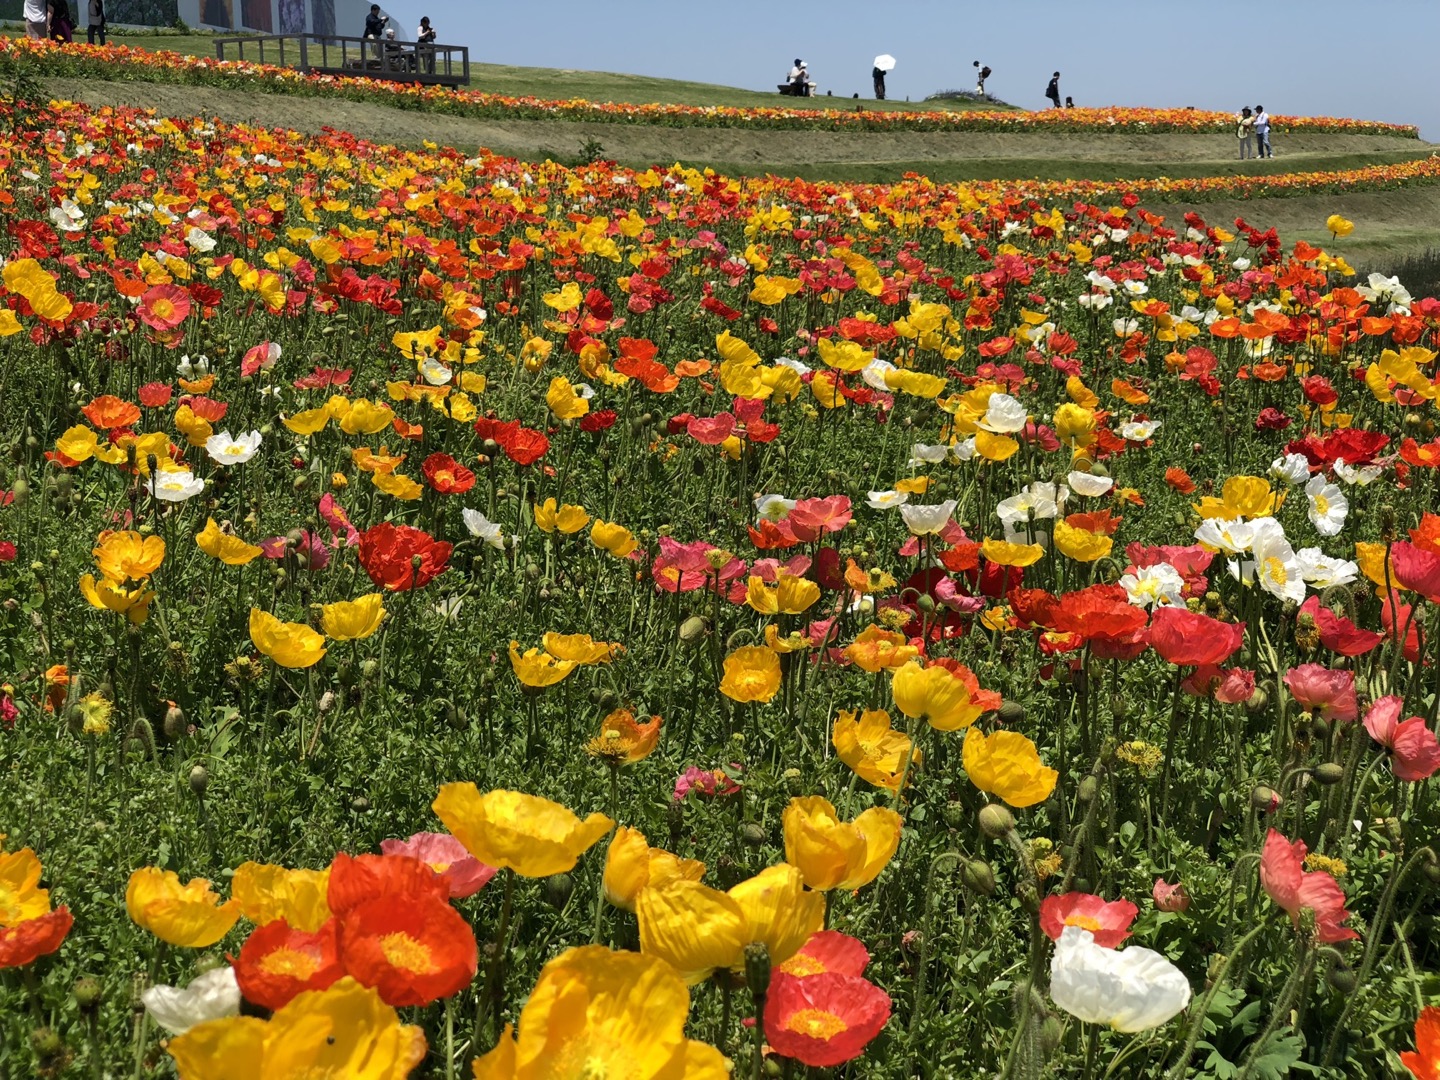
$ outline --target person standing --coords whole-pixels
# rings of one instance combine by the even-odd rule
[[[975,90],[975,94],[979,97],[984,98],[985,94],[985,83],[992,71],[988,65],[982,66],[979,60],[973,62],[973,66],[977,69],[977,81]]]
[[[380,41],[389,18],[381,14],[381,10],[378,4],[372,2],[364,24],[364,39],[375,42],[370,48],[373,52],[375,60],[380,60],[383,54]]]
[[[67,44],[73,42],[73,20],[67,0],[51,0],[50,37],[58,43]]]
[[[875,99],[880,101],[884,101],[886,96],[885,78],[886,74],[884,70],[877,66],[872,69],[872,75]]]
[[[1273,158],[1273,152],[1270,141],[1270,119],[1262,104],[1255,107],[1254,124],[1254,130],[1256,138],[1256,150],[1258,158]]]
[[[437,38],[437,33],[431,24],[430,18],[426,16],[421,19],[416,35],[417,52],[422,59],[424,70],[429,74],[434,74],[436,62],[434,44]]]
[[[87,43],[93,45],[97,43],[103,47],[106,43],[106,21],[104,5],[104,0],[88,0]]]
[[[26,26],[26,34],[28,38],[41,40],[48,39],[50,35],[50,22],[52,11],[48,0],[25,0],[23,7],[23,16]]]
[[[1053,108],[1061,108],[1061,98],[1059,84],[1061,73],[1058,71],[1054,72],[1045,92],[1046,98],[1050,100]]]
[[[1241,111],[1236,118],[1236,135],[1239,142],[1239,160],[1245,160],[1255,157],[1254,122],[1252,111],[1249,107],[1243,107]]]

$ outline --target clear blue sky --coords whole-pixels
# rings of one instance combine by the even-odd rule
[[[1021,106],[1038,108],[1051,71],[1062,70],[1062,91],[1081,105],[1142,105],[1228,109],[1261,103],[1274,113],[1321,114],[1420,124],[1423,136],[1440,141],[1440,90],[1433,70],[1440,39],[1440,0],[1191,0],[1070,0],[994,0],[987,4],[939,0],[828,0],[823,4],[778,0],[532,0],[524,4],[508,0],[387,0],[385,6],[409,32],[422,14],[432,16],[442,42],[471,45],[474,59],[498,63],[609,71],[690,79],[768,91],[784,77],[794,57],[805,57],[818,84],[838,96],[869,95],[872,59],[884,51],[899,61],[888,82],[891,99],[919,99],[941,88],[971,88],[975,59],[995,69],[988,87],[996,96]]]

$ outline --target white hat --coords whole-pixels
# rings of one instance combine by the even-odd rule
[[[799,64],[800,69],[801,68],[806,68],[807,66],[806,62],[802,60]]]

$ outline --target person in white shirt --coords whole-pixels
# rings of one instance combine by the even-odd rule
[[[45,40],[50,37],[50,23],[52,11],[48,0],[25,0],[23,7],[23,16],[26,26],[26,34],[28,38]]]
[[[1254,130],[1256,138],[1258,158],[1273,158],[1273,152],[1270,141],[1270,119],[1263,105],[1256,105],[1254,120]]]

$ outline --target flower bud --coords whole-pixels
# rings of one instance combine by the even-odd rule
[[[1024,721],[1026,714],[1024,705],[1016,701],[1004,700],[997,714],[1001,722],[1008,725],[1015,725]]]
[[[85,976],[76,980],[72,991],[77,1005],[82,1013],[88,1013],[99,1007],[103,1000],[103,987],[101,983],[92,977]]]
[[[1093,801],[1099,792],[1099,778],[1091,774],[1084,777],[1079,784],[1077,791],[1078,800],[1082,803],[1087,804]]]
[[[49,1027],[38,1027],[31,1032],[31,1044],[36,1056],[42,1064],[47,1064],[60,1056],[64,1048],[59,1034]]]
[[[1267,708],[1269,700],[1269,694],[1265,687],[1258,685],[1244,704],[1245,711],[1250,715],[1257,715]]]
[[[993,870],[987,862],[971,859],[962,863],[960,874],[962,885],[981,896],[991,896],[995,889],[995,880]]]
[[[1329,786],[1340,782],[1344,776],[1344,768],[1336,762],[1325,762],[1316,767],[1312,772],[1313,777],[1321,784]]]
[[[546,878],[544,884],[544,890],[547,901],[557,910],[563,908],[574,889],[573,878],[567,873],[559,873]]]
[[[208,786],[208,772],[204,765],[194,765],[189,773],[188,782],[193,793],[198,797],[203,798]]]
[[[366,813],[370,808],[370,803],[367,797],[361,795],[353,797],[350,805],[352,812],[359,813]]]
[[[1064,1032],[1064,1025],[1057,1016],[1049,1015],[1044,1020],[1041,1026],[1040,1037],[1041,1052],[1047,1057],[1053,1054],[1059,1046]]]
[[[944,822],[947,827],[952,829],[961,827],[967,815],[964,804],[958,801],[951,801],[946,804],[943,815]]]
[[[997,803],[991,803],[982,808],[978,816],[978,821],[981,832],[990,839],[1000,839],[1015,829],[1015,822],[1012,814],[1004,805]]]
[[[1263,813],[1273,812],[1279,808],[1282,800],[1279,794],[1273,789],[1264,785],[1258,785],[1252,790],[1251,797],[1252,805]]]
[[[768,992],[771,976],[771,963],[767,947],[763,942],[753,942],[745,946],[744,953],[746,980],[753,996],[757,999],[763,999]]]
[[[1392,816],[1384,819],[1383,824],[1386,834],[1391,843],[1396,844],[1402,843],[1403,835],[1403,830],[1401,822],[1397,817]]]
[[[1016,891],[1017,897],[1026,911],[1033,915],[1039,913],[1041,901],[1038,891],[1032,883],[1025,881],[1020,884]]]
[[[1334,989],[1345,995],[1353,994],[1357,985],[1357,977],[1353,969],[1342,963],[1337,962],[1330,967],[1326,974],[1326,981]]]
[[[764,828],[756,822],[745,822],[740,831],[742,842],[751,847],[759,848],[766,842],[766,834]]]
[[[680,640],[685,644],[692,645],[701,641],[709,631],[707,620],[700,616],[692,615],[683,621],[678,632]]]
[[[187,731],[187,719],[183,710],[177,705],[172,704],[166,711],[163,721],[163,730],[166,737],[173,740],[181,737]]]

